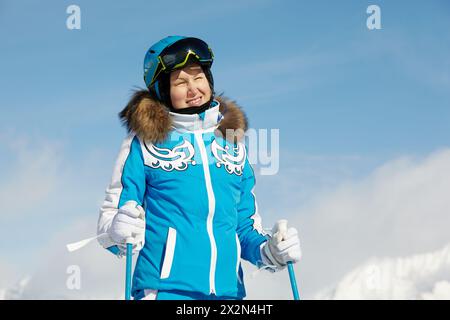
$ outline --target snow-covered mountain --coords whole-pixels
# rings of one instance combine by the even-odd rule
[[[30,282],[31,278],[30,276],[26,276],[23,278],[10,288],[4,289],[0,289],[0,300],[12,300],[23,299],[23,295],[25,290],[27,286]]]
[[[450,299],[450,243],[446,246],[433,252],[418,254],[406,257],[390,258],[373,258],[350,272],[335,285],[324,289],[315,295],[315,299],[391,299],[423,299],[427,300],[438,299]],[[35,298],[27,294],[27,289],[32,281],[31,276],[26,276],[10,288],[0,290],[0,300],[26,299]],[[56,299],[73,299],[78,297],[61,295],[47,298]]]
[[[315,299],[450,299],[450,243],[448,245],[439,250],[433,252],[398,258],[374,258],[350,272],[340,281],[335,285],[321,291],[316,295]]]

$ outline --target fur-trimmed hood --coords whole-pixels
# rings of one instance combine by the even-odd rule
[[[133,132],[142,139],[154,143],[161,143],[167,139],[170,131],[177,127],[174,118],[177,114],[170,113],[168,107],[152,98],[148,90],[137,90],[133,95],[125,108],[118,114],[123,124],[127,129],[129,133]],[[222,116],[215,131],[215,135],[220,135],[234,142],[242,140],[243,137],[248,128],[248,120],[245,114],[237,104],[223,96],[216,96],[215,99],[219,104],[219,111]],[[234,135],[230,136],[230,129],[234,131]],[[199,115],[187,115],[195,118]]]

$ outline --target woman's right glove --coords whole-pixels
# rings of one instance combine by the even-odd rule
[[[121,207],[120,207],[117,213],[114,217],[110,226],[107,232],[112,240],[113,240],[120,250],[120,254],[124,254],[126,251],[126,243],[133,243],[133,253],[136,253],[140,251],[144,245],[145,241],[145,213],[142,207],[134,201],[128,201]]]
[[[298,231],[294,228],[287,228],[287,220],[279,220],[272,229],[272,237],[262,246],[261,252],[263,263],[267,266],[274,267],[274,271],[283,269],[287,264],[287,262],[298,262],[301,258],[302,253],[301,252],[300,241],[298,237]]]

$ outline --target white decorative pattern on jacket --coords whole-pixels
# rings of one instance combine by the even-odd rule
[[[148,152],[144,155],[145,164],[155,169],[160,168],[166,171],[170,171],[174,170],[182,171],[187,169],[189,162],[193,165],[197,164],[192,159],[194,156],[194,148],[190,142],[184,139],[182,144],[174,147],[173,149],[159,148],[152,144],[149,145],[145,144],[145,147]]]
[[[217,168],[223,164],[228,173],[232,174],[234,173],[238,175],[238,176],[242,175],[246,157],[246,149],[242,143],[238,143],[237,146],[232,148],[232,152],[230,155],[229,148],[228,144],[224,147],[220,146],[214,139],[211,146],[211,149],[214,156],[217,160]]]

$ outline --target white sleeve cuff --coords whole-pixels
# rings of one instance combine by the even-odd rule
[[[277,272],[282,270],[287,266],[283,266],[279,264],[278,264],[271,254],[270,251],[267,246],[268,245],[268,241],[264,242],[260,245],[261,260],[262,258],[263,267],[261,268],[264,268],[271,272]],[[273,258],[274,262],[271,262]]]

